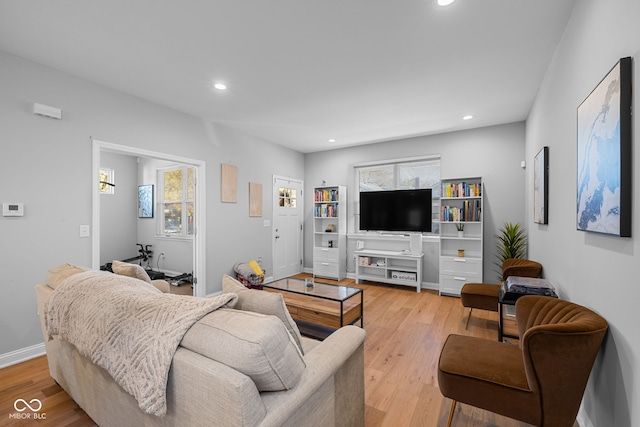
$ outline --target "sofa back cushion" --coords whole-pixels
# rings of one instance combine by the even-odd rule
[[[47,274],[46,284],[53,289],[56,289],[66,278],[78,273],[90,270],[88,268],[77,266],[69,263],[65,263],[50,269]]]
[[[117,274],[135,278],[139,279],[151,284],[151,280],[149,276],[142,266],[134,264],[114,260],[112,264],[112,268],[113,272]]]
[[[278,318],[253,312],[222,308],[205,316],[193,325],[184,336],[180,345],[185,348],[226,365],[250,377],[259,391],[275,391],[291,389],[298,383],[306,366],[304,359],[292,337]]]
[[[239,310],[250,311],[263,314],[273,315],[279,318],[292,336],[296,343],[300,351],[304,354],[302,343],[302,338],[297,325],[289,313],[283,298],[281,294],[248,288],[238,281],[227,275],[223,275],[222,288],[223,293],[234,293],[238,295],[238,300],[234,308]]]

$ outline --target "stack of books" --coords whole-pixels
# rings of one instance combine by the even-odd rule
[[[555,289],[551,283],[545,279],[528,277],[510,276],[506,282],[508,292],[527,294],[542,295],[546,295],[550,296],[555,293]]]
[[[511,276],[503,283],[503,300],[515,300],[524,295],[539,295],[557,297],[554,286],[549,281],[545,279],[527,277]]]

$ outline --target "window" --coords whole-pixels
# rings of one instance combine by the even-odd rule
[[[110,168],[100,167],[99,172],[99,194],[114,194],[115,192],[114,174],[114,170]]]
[[[279,206],[287,208],[297,208],[297,193],[296,189],[287,188],[279,187]]]
[[[195,184],[194,167],[183,166],[183,167],[163,169],[158,170],[158,181],[159,188],[158,195],[159,201],[158,230],[158,235],[171,236],[182,236],[184,237],[193,236],[194,232],[194,204]]]
[[[359,211],[359,192],[374,191],[431,188],[433,197],[432,216],[433,225],[431,234],[439,234],[440,193],[441,194],[440,157],[430,157],[417,159],[397,160],[364,165],[355,167],[355,175],[358,192],[354,195],[356,212]],[[359,213],[356,216],[356,230],[359,223]]]

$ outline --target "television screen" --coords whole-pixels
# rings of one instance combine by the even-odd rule
[[[405,190],[360,192],[360,230],[374,231],[430,232],[432,228],[432,189],[419,189],[417,190]]]

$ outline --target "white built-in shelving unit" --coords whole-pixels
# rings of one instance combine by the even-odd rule
[[[483,276],[483,222],[482,218],[483,200],[483,185],[481,177],[469,177],[471,178],[443,179],[442,184],[440,219],[440,239],[439,288],[440,294],[459,296],[462,286],[469,282],[482,282]],[[458,228],[465,228],[460,232]]]
[[[422,279],[422,266],[424,254],[412,254],[408,252],[400,251],[366,250],[356,250],[355,254],[357,258],[356,263],[356,284],[360,284],[362,280],[367,280],[415,287],[417,292],[420,292]]]
[[[345,186],[336,185],[334,186],[323,186],[314,188],[313,197],[313,234],[313,275],[317,276],[339,280],[346,278],[346,255],[347,245],[346,240],[347,220],[347,190]]]

